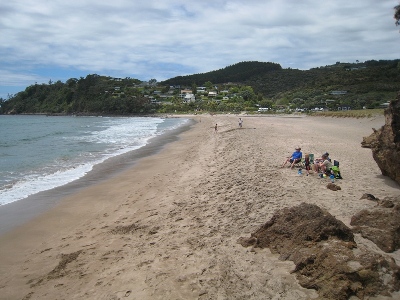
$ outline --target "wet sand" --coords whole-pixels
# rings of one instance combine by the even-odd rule
[[[83,177],[68,184],[46,191],[41,192],[21,200],[6,205],[0,206],[0,236],[15,227],[23,224],[56,205],[61,199],[78,191],[90,185],[95,184],[108,179],[129,168],[133,167],[136,162],[141,158],[153,155],[157,153],[168,143],[178,140],[179,134],[189,129],[195,122],[189,119],[188,123],[175,129],[168,131],[162,135],[152,138],[146,146],[130,152],[107,159],[105,162],[94,166],[92,171],[91,171]]]

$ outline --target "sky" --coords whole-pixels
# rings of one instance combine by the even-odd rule
[[[395,26],[393,7],[399,4],[399,0],[245,0],[111,0],[15,0],[0,2],[0,97],[6,99],[31,85],[59,81],[64,82],[70,78],[78,78],[93,74],[123,78],[128,77],[146,81],[153,79],[160,81],[177,76],[209,72],[244,61],[255,61],[279,63],[282,67],[302,70],[344,62],[399,59],[400,27]]]

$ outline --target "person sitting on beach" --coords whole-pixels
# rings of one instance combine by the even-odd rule
[[[296,163],[300,162],[302,158],[302,154],[301,149],[300,147],[297,147],[293,153],[291,157],[287,157],[287,158],[283,164],[282,164],[281,168],[282,168],[288,163],[286,162],[290,162],[291,166],[291,170],[293,168]]]
[[[328,153],[324,153],[321,158],[322,160],[319,161],[314,163],[315,172],[319,172],[323,174],[330,172],[331,169],[333,165],[329,159],[328,155],[325,155]]]
[[[326,157],[326,160],[327,158],[330,162],[332,160],[329,158],[329,154],[330,153],[326,152],[319,158],[314,159],[315,164],[316,163],[323,162],[325,159],[322,157]]]

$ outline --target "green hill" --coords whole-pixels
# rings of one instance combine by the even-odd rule
[[[282,70],[282,68],[279,64],[268,62],[264,62],[251,61],[247,62],[242,62],[217,70],[205,73],[184,76],[180,76],[169,79],[162,82],[160,84],[176,85],[180,85],[191,86],[193,83],[199,86],[209,81],[215,84],[225,83],[232,82],[243,82],[255,76],[261,76],[267,73],[275,71]]]
[[[305,71],[286,69],[249,78],[244,84],[252,86],[255,93],[261,93],[264,97],[271,98],[277,101],[280,99],[287,99],[289,102],[294,99],[302,99],[314,105],[319,102],[329,100],[335,100],[341,104],[356,108],[361,108],[365,106],[373,108],[385,102],[393,100],[400,89],[400,60],[393,60],[391,61],[367,61],[363,63],[353,64],[338,63],[335,65],[317,68]]]
[[[175,77],[156,84],[155,79],[146,84],[137,79],[125,78],[114,78],[93,74],[81,79],[72,78],[63,83],[59,81],[32,85],[8,99],[0,99],[0,114],[46,113],[75,114],[97,114],[122,115],[163,112],[187,111],[197,109],[215,111],[225,111],[256,110],[256,106],[310,109],[321,107],[337,110],[340,106],[353,109],[376,108],[389,101],[393,100],[400,89],[400,60],[372,60],[361,63],[340,63],[308,70],[284,69],[278,64],[269,62],[241,62],[215,71],[199,74]],[[197,94],[195,103],[183,103],[179,89],[171,89],[171,86],[193,88],[196,94],[196,87],[203,86],[225,92],[209,98],[207,93]]]

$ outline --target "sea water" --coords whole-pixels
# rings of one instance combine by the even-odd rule
[[[111,157],[139,149],[147,144],[151,138],[160,135],[185,124],[189,120],[178,118],[138,117],[90,117],[27,115],[21,116],[10,116],[0,115],[0,205],[2,205],[23,199],[31,195],[67,184],[84,176],[96,165],[101,163]]]

